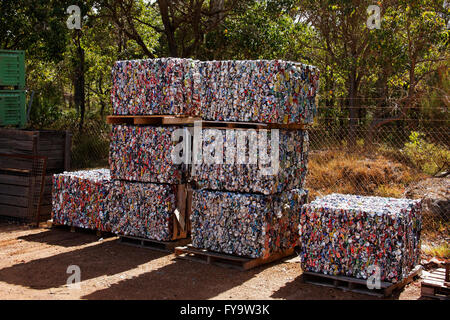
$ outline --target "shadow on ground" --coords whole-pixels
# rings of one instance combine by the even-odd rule
[[[340,300],[355,299],[362,300],[399,299],[401,291],[394,292],[392,296],[388,298],[380,298],[375,296],[346,291],[329,287],[321,286],[304,282],[304,276],[302,274],[272,294],[270,298],[292,300],[300,300],[309,299],[320,300],[325,299]]]
[[[36,242],[45,244],[50,245],[54,245],[66,247],[74,247],[83,245],[97,241],[102,237],[97,236],[93,230],[84,230],[80,229],[73,233],[69,231],[69,228],[65,229],[54,228],[52,229],[47,229],[39,233],[18,237],[18,239],[30,242]],[[111,237],[114,235],[111,234],[106,237]],[[81,233],[84,236],[80,236]]]
[[[222,293],[235,287],[239,286],[263,270],[264,266],[247,271],[242,271],[218,267],[201,263],[177,259],[173,259],[170,264],[156,270],[141,275],[135,278],[123,280],[115,284],[108,288],[100,290],[85,296],[82,299],[183,299],[192,300],[196,299],[200,300],[213,298]],[[235,298],[230,296],[223,299]]]
[[[35,289],[46,289],[58,287],[66,284],[68,276],[67,269],[69,265],[76,265],[80,267],[82,281],[106,275],[110,276],[119,273],[129,270],[155,259],[168,255],[168,253],[159,252],[119,245],[116,241],[105,241],[91,246],[28,262],[14,265],[0,270],[0,281],[12,284],[19,285]],[[86,235],[72,234],[84,239]],[[72,241],[79,241],[75,239]]]

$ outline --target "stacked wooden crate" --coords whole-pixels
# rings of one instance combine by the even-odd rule
[[[22,130],[0,128],[0,155],[1,162],[0,171],[0,215],[9,217],[20,218],[35,221],[36,218],[35,213],[30,213],[29,208],[32,202],[32,196],[40,190],[33,190],[38,187],[34,182],[44,169],[45,180],[40,207],[39,220],[44,221],[50,217],[51,211],[51,201],[52,179],[53,174],[69,170],[70,166],[71,148],[71,133],[66,131]],[[45,158],[45,168],[38,168],[36,161],[41,158]],[[19,157],[12,157],[15,155]]]

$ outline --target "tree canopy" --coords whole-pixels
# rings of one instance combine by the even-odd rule
[[[370,14],[367,9],[374,2],[367,0],[175,0],[95,0],[75,1],[55,0],[26,0],[22,1],[2,0],[0,4],[0,49],[26,49],[28,89],[36,92],[32,109],[32,125],[40,127],[50,127],[65,121],[76,122],[81,131],[87,118],[102,119],[109,111],[110,69],[115,60],[162,57],[190,57],[203,60],[238,59],[282,59],[298,61],[317,66],[321,71],[321,79],[318,123],[333,128],[348,125],[351,130],[362,126],[372,131],[400,120],[406,125],[409,119],[420,119],[428,124],[448,126],[449,88],[448,72],[449,54],[449,5],[443,0],[394,0],[378,1],[381,19],[380,28],[369,28],[367,24]],[[69,30],[65,22],[69,16],[66,9],[73,4],[79,5],[83,17],[81,30]]]

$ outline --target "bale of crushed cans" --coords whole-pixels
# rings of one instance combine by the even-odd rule
[[[112,179],[119,179],[131,181],[162,183],[179,184],[185,182],[185,172],[183,164],[174,164],[171,157],[171,153],[173,148],[176,143],[172,141],[172,133],[179,127],[134,126],[122,125],[113,125],[111,135],[109,160]]]
[[[119,235],[132,236],[163,241],[168,241],[172,239],[175,210],[183,210],[179,205],[177,196],[178,192],[176,185],[115,181],[111,180],[109,169],[96,169],[87,171],[67,172],[54,175],[53,182],[52,205],[52,219],[55,224],[65,225],[114,233]]]
[[[68,172],[53,175],[52,200],[52,215],[53,223],[63,225],[103,231],[111,231],[109,224],[109,205],[106,201],[112,185],[109,170],[105,169],[98,169],[96,170]]]
[[[379,268],[381,280],[395,283],[406,277],[420,260],[420,237],[422,220],[421,215],[421,200],[416,200],[336,194],[332,194],[318,199],[303,207],[300,219],[299,233],[300,237],[300,257],[303,270],[332,275],[340,275],[366,279],[370,276]]]
[[[229,191],[251,193],[273,194],[304,187],[305,178],[307,171],[308,149],[309,140],[307,131],[299,130],[276,130],[276,132],[266,130],[242,129],[237,130],[225,129],[214,129],[214,138],[209,137],[210,129],[203,129],[202,138],[203,150],[207,150],[211,141],[216,141],[219,132],[219,139],[223,139],[219,163],[203,161],[199,164],[193,163],[191,177],[196,184],[198,188],[222,191]],[[212,149],[211,156],[215,157],[216,150]],[[273,141],[277,143],[272,145]]]
[[[307,190],[297,189],[274,195],[264,195],[198,190],[193,191],[191,219],[191,232],[192,246],[217,252],[252,258],[265,258],[274,253],[293,248],[298,239],[298,224],[301,207],[306,202]]]
[[[319,72],[317,68],[299,63],[279,60],[211,61],[204,61],[176,58],[160,58],[156,59],[119,61],[112,68],[112,86],[111,97],[114,115],[185,115],[202,117],[202,120],[273,123],[311,123],[316,112],[316,96],[319,86]]]

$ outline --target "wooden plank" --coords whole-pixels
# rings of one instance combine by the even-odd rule
[[[305,130],[305,124],[287,124],[267,123],[245,122],[240,122],[218,121],[202,121],[201,123],[203,128],[213,128],[222,129],[224,128],[237,129],[241,128],[246,129],[252,129],[250,128],[259,129],[273,129],[296,130]]]
[[[187,246],[175,248],[175,254],[178,258],[204,263],[216,265],[218,266],[236,269],[243,271],[248,270],[283,258],[293,254],[293,248],[288,250],[270,255],[269,257],[252,259],[252,258],[236,256],[222,253],[214,252],[203,249],[198,249],[189,245]]]
[[[43,221],[48,220],[43,218],[44,217],[50,216],[52,211],[52,206],[51,204],[47,205],[41,204],[40,214],[41,218],[40,220]]]
[[[15,206],[22,207],[28,207],[29,203],[29,201],[28,197],[24,196],[16,196],[12,195],[0,194],[0,204]]]
[[[82,233],[86,233],[90,234],[94,233],[99,237],[107,238],[110,237],[115,237],[116,235],[110,232],[102,231],[95,229],[85,228],[67,225],[56,224],[51,220],[52,221],[50,225],[51,229],[60,229],[69,231],[73,233],[77,232]],[[48,221],[50,220],[47,220],[47,225],[49,225]]]
[[[299,124],[295,123],[291,124],[267,123],[245,122],[215,121],[204,121],[199,117],[195,117],[171,115],[113,115],[107,117],[107,124],[123,124],[146,125],[193,125],[195,121],[200,121],[203,128],[240,128],[271,129],[300,130],[303,130],[307,127],[303,124]]]
[[[4,128],[0,128],[0,136],[3,137],[8,137],[9,139],[24,140],[32,140],[32,137],[34,133],[34,131],[27,130],[9,129]]]
[[[29,177],[27,176],[16,175],[12,174],[0,173],[0,183],[5,184],[23,186],[28,186],[29,182]]]
[[[64,159],[62,158],[57,160],[51,159],[50,158],[47,162],[47,171],[63,171],[64,169]]]
[[[28,218],[29,214],[28,208],[24,208],[10,205],[6,205],[0,204],[0,215],[4,216],[22,218]]]
[[[190,124],[194,124],[195,120],[196,121],[202,120],[199,118],[195,118],[191,117],[187,118],[175,117],[168,117],[162,119],[162,124],[165,125],[175,125]]]
[[[0,181],[0,194],[9,195],[21,196],[22,195],[27,194],[29,186],[13,185],[7,184],[3,184],[1,180]]]
[[[31,152],[32,150],[33,145],[33,141],[14,140],[15,139],[0,138],[0,152],[3,153],[11,153],[11,149],[15,149],[29,151]],[[10,151],[10,152],[3,152],[3,150]]]
[[[314,284],[323,283],[330,284],[333,288],[343,289],[354,292],[372,295],[377,295],[386,297],[391,296],[394,291],[401,289],[409,283],[412,282],[415,277],[420,275],[422,271],[422,266],[416,266],[409,274],[407,277],[396,283],[384,282],[382,281],[380,285],[380,289],[369,289],[367,286],[367,280],[354,278],[345,276],[340,276],[328,275],[312,272],[303,271],[305,282]],[[344,282],[346,286],[339,285]]]
[[[31,159],[16,158],[10,157],[0,157],[0,167],[1,169],[10,171],[13,170],[32,170],[33,166],[33,160]]]
[[[243,266],[244,270],[248,270],[261,265],[270,263],[274,261],[280,260],[283,258],[293,255],[294,251],[294,248],[292,248],[281,252],[277,252],[270,255],[269,257],[265,258],[253,259],[250,261],[246,262]]]
[[[173,220],[174,226],[174,235],[173,240],[178,239],[185,238],[187,237],[186,224],[187,226],[186,211],[186,198],[187,196],[186,185],[182,184],[183,185],[177,185],[177,195],[176,193],[177,200],[177,208],[179,215],[178,219],[174,213],[173,217],[174,221]]]
[[[130,116],[107,116],[107,123],[110,124],[134,124],[134,117]]]
[[[201,120],[201,118],[195,117],[184,116],[168,115],[114,115],[110,116],[107,116],[107,124],[123,124],[146,125],[171,125],[192,124],[196,121]]]
[[[443,281],[432,279],[431,279],[427,277],[425,280],[423,280],[422,284],[425,286],[435,287],[439,288],[444,287],[444,285]]]
[[[136,237],[130,236],[126,236],[120,235],[120,243],[137,247],[166,252],[173,252],[176,247],[182,246],[187,244],[191,241],[188,238],[184,239],[180,239],[173,241],[161,241],[155,240]]]
[[[367,280],[344,276],[340,276],[321,274],[322,273],[309,272],[305,271],[304,274],[314,276],[336,280],[343,281],[343,282],[360,284],[365,285],[367,284]],[[381,281],[380,284],[381,288],[386,288],[392,285],[392,283]]]
[[[213,257],[230,260],[245,263],[243,262],[248,262],[249,258],[237,256],[221,253],[205,250],[207,249],[201,249],[195,248],[190,245],[186,245],[188,246],[176,248],[178,252],[182,253],[187,252],[189,253],[201,255]]]

